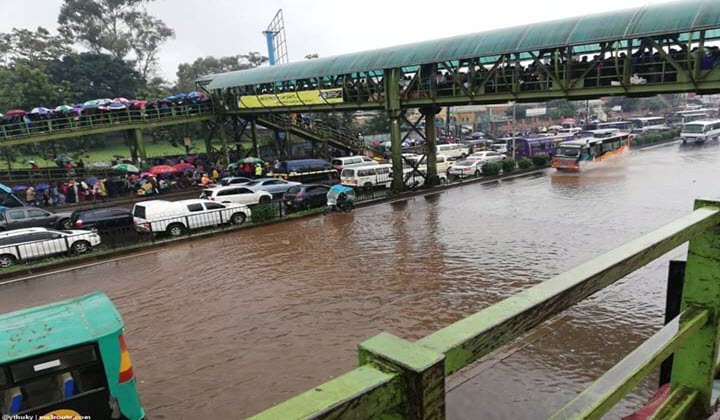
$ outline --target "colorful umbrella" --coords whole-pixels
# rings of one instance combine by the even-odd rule
[[[71,112],[73,109],[74,108],[68,105],[60,105],[55,108],[55,111],[66,112]]]
[[[263,161],[263,160],[258,158],[252,157],[247,157],[237,162],[241,164],[244,163],[249,163],[253,164],[258,163],[262,163]]]
[[[149,172],[143,172],[138,175],[142,178],[148,177],[150,177],[153,175]]]
[[[4,184],[0,183],[0,190],[4,192],[9,193],[12,191],[10,187],[9,187]]]
[[[114,166],[110,168],[114,171],[126,173],[139,173],[140,171],[135,165],[127,164],[119,164]]]
[[[60,163],[65,164],[73,161],[73,158],[67,155],[61,155],[57,157],[53,160],[57,163]]]
[[[95,177],[89,177],[84,181],[89,185],[90,185],[94,184],[98,182],[98,179]]]
[[[35,107],[37,108],[33,108],[30,112],[32,114],[36,114],[43,115],[48,114],[51,110],[47,108],[43,107]]]
[[[117,101],[116,102],[112,102],[107,108],[111,110],[123,110],[127,109],[126,103],[125,103]]]
[[[114,102],[129,103],[132,102],[123,97],[119,97],[112,100]]]
[[[47,184],[39,184],[41,185],[37,185],[35,188],[36,191],[42,191],[46,190],[51,187]]]
[[[176,169],[171,166],[167,165],[157,165],[149,169],[149,172],[154,175],[164,174],[165,173],[171,173],[176,172]]]
[[[16,109],[14,110],[7,111],[5,115],[8,117],[22,117],[26,115],[28,113],[27,112],[23,110]]]
[[[188,94],[187,97],[191,99],[195,99],[199,101],[204,101],[208,99],[208,95],[202,92],[195,91]]]
[[[194,169],[194,165],[193,165],[189,163],[180,163],[173,165],[173,167],[176,171],[185,171],[190,170],[190,171]]]
[[[29,187],[25,186],[20,185],[16,186],[15,186],[11,189],[14,191],[22,191],[27,189]]]

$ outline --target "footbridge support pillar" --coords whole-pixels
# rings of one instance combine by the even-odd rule
[[[436,106],[419,109],[425,119],[426,155],[427,170],[425,184],[429,186],[439,185],[440,181],[437,172],[437,153],[436,140],[437,136],[436,125],[436,115],[440,112],[440,108]]]
[[[400,94],[399,90],[401,69],[388,69],[384,71],[384,88],[386,94],[385,101],[385,107],[389,117],[390,123],[390,134],[392,165],[392,190],[395,192],[400,192],[406,189],[404,178],[402,155],[402,142],[400,122],[402,115],[402,111],[400,107]]]

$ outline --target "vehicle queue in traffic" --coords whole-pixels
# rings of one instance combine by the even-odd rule
[[[257,178],[231,176],[220,179],[216,184],[205,186],[196,199],[175,201],[153,200],[138,202],[130,209],[118,207],[104,207],[68,212],[55,213],[36,207],[8,208],[0,211],[0,269],[22,262],[69,254],[80,255],[102,246],[117,247],[137,242],[143,235],[179,237],[199,229],[230,225],[241,225],[252,220],[253,208],[263,205],[275,205],[282,215],[290,211],[320,207],[337,208],[337,199],[353,200],[356,192],[390,188],[392,184],[393,166],[391,161],[363,156],[334,157],[330,162],[319,159],[304,159],[279,162],[267,177]],[[471,141],[436,145],[436,161],[439,183],[444,184],[454,180],[484,175],[484,165],[506,161],[511,153],[518,158],[531,158],[540,154],[548,156],[554,168],[564,171],[578,171],[587,169],[589,164],[620,156],[630,145],[632,136],[663,128],[650,118],[639,118],[634,120],[589,125],[590,130],[570,132],[573,127],[558,127],[555,131],[492,141],[473,137]],[[683,142],[702,143],[720,138],[720,120],[699,120],[683,123],[681,135]],[[425,184],[427,171],[426,155],[407,151],[402,154],[404,183],[411,188]],[[337,184],[347,189],[334,191],[332,186]],[[341,208],[352,208],[351,202]],[[332,197],[332,206],[327,200]]]

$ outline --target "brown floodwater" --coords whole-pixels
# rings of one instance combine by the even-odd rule
[[[356,364],[356,345],[383,330],[411,340],[418,338],[690,212],[694,198],[720,195],[720,147],[713,145],[687,148],[676,145],[634,152],[621,161],[579,174],[558,174],[550,170],[531,176],[481,185],[470,185],[431,195],[358,209],[352,213],[321,216],[263,227],[177,245],[155,253],[47,276],[0,288],[0,307],[3,312],[77,296],[98,289],[109,294],[123,315],[142,400],[151,418],[235,418],[250,415],[352,369]],[[667,259],[683,257],[682,247],[550,321],[532,333],[448,381],[448,417],[454,419],[541,419],[562,405],[661,326]],[[626,413],[649,395],[654,379],[650,379],[619,406],[613,415]]]

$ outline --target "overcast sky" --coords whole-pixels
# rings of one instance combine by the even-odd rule
[[[433,0],[365,0],[359,1],[321,0],[156,0],[149,7],[150,12],[163,20],[176,31],[176,38],[164,45],[160,55],[161,75],[170,80],[174,80],[178,63],[191,61],[200,56],[223,56],[255,51],[267,54],[263,32],[279,7],[284,11],[288,48],[291,61],[298,60],[311,53],[327,56],[529,23],[664,2],[653,0],[521,0],[512,1],[484,0]],[[58,13],[63,0],[0,0],[0,32],[10,31],[13,27],[32,28],[39,26],[55,29]]]

